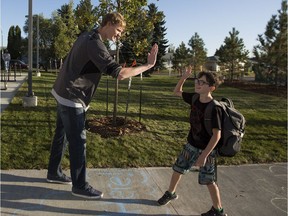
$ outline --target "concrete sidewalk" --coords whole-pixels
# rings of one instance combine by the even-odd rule
[[[160,216],[169,215],[173,216],[180,215],[188,215],[197,216],[206,211],[211,207],[211,203],[207,188],[203,186],[198,185],[197,180],[198,172],[192,172],[183,177],[179,185],[177,192],[180,198],[165,206],[157,206],[156,200],[162,196],[168,186],[172,172],[171,168],[144,168],[118,169],[88,169],[87,177],[90,184],[96,188],[104,192],[104,198],[100,200],[85,200],[71,195],[71,186],[47,183],[46,180],[46,170],[1,170],[1,215],[44,215],[107,215],[122,216],[137,215],[141,216],[148,215],[155,215]],[[223,205],[229,216],[287,216],[287,163],[280,163],[278,164],[248,165],[240,166],[219,166],[218,174],[219,185],[221,189]]]
[[[28,74],[26,73],[21,73],[21,75],[19,75],[16,77],[16,81],[11,81],[7,82],[7,88],[8,89],[4,90],[2,88],[4,88],[4,82],[1,81],[1,104],[1,108],[0,113],[1,113],[6,109],[17,92],[17,91],[21,86],[27,79]]]

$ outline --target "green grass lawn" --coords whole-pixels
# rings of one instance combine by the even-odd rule
[[[152,75],[152,77],[144,77],[142,83],[142,110],[141,121],[148,130],[144,132],[109,138],[101,138],[100,135],[89,132],[87,134],[87,166],[91,168],[110,167],[137,167],[160,166],[171,166],[185,142],[189,127],[188,119],[189,107],[180,98],[173,96],[172,91],[179,78],[174,76],[162,75]],[[55,127],[56,113],[56,103],[50,92],[56,77],[55,73],[48,73],[42,72],[40,77],[33,77],[33,90],[38,99],[38,107],[24,108],[22,104],[22,97],[27,94],[28,84],[24,83],[9,106],[1,115],[1,169],[43,169],[47,168],[50,147]],[[233,158],[219,158],[219,163],[228,165],[237,164],[283,162],[287,161],[287,98],[264,95],[229,87],[222,85],[214,94],[215,98],[227,97],[232,98],[236,107],[247,119],[246,133],[243,140],[242,151]],[[106,87],[107,81],[109,86],[108,97],[108,116],[112,115],[114,95],[114,79],[103,76],[87,115],[87,119],[106,116]],[[130,103],[127,118],[139,120],[139,99],[141,82],[139,76],[132,79],[132,86],[130,94]],[[119,82],[119,93],[118,116],[125,116],[128,79]],[[193,81],[189,80],[185,83],[184,90],[193,92]],[[63,162],[64,168],[69,168],[68,151]]]

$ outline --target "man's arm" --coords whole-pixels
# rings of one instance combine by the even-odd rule
[[[117,78],[118,80],[122,80],[130,77],[135,76],[139,74],[148,70],[154,66],[156,62],[158,50],[158,45],[156,44],[155,43],[151,49],[150,53],[148,53],[147,62],[145,65],[143,65],[135,67],[128,67],[122,68]]]

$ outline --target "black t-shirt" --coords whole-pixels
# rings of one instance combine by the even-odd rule
[[[211,137],[206,130],[204,124],[204,113],[206,108],[209,103],[201,103],[199,99],[198,98],[192,106],[192,98],[195,93],[191,93],[183,92],[182,94],[183,100],[191,106],[190,117],[190,128],[187,140],[191,145],[196,147],[197,148],[201,149],[205,149],[209,142],[211,138]],[[220,107],[215,106],[215,107],[212,111],[212,128],[216,128],[220,130],[221,130],[221,124],[222,112]]]

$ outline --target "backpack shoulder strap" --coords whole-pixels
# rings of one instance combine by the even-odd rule
[[[212,111],[215,106],[221,106],[220,102],[217,102],[219,101],[213,99],[207,106],[205,110],[204,117],[204,125],[206,130],[211,137],[213,133],[212,132]]]
[[[223,97],[221,100],[221,102],[224,102],[228,107],[233,108],[234,108],[234,104],[232,100],[228,98]]]

